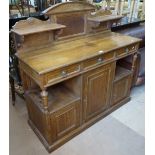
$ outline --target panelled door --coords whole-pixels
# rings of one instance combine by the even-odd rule
[[[94,117],[105,110],[106,110],[108,105],[110,105],[110,100],[112,87],[112,83],[114,75],[114,73],[115,63],[111,63],[90,71],[85,74],[84,75],[83,80],[84,84],[83,93],[83,104],[84,120],[87,121]]]

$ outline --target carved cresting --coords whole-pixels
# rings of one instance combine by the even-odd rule
[[[22,29],[27,28],[28,28],[32,26],[33,24],[34,26],[38,24],[38,25],[41,24],[45,24],[49,22],[47,21],[42,21],[36,18],[30,17],[26,20],[21,20],[17,22],[16,23],[13,27],[13,30],[24,28]]]
[[[96,17],[101,16],[112,15],[112,12],[109,10],[100,10],[95,13],[90,15],[90,17]]]
[[[88,25],[87,20],[87,16],[91,14],[90,13],[95,11],[95,7],[91,4],[83,2],[66,2],[62,3],[59,3],[55,5],[50,7],[44,11],[43,10],[43,14],[48,16],[51,22],[61,24],[66,25],[66,27],[61,34],[58,34],[55,38],[59,39],[73,37],[80,35],[83,35],[87,33],[87,27]]]
[[[83,12],[92,11],[90,12],[95,11],[95,6],[91,4],[84,2],[65,2],[63,3],[57,3],[57,4],[50,7],[42,12],[44,14],[49,16],[54,15],[67,13],[76,12],[81,12],[81,11]]]

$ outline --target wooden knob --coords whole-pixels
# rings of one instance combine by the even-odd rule
[[[66,71],[62,71],[61,73],[62,77],[67,77],[67,72]]]
[[[127,49],[126,47],[125,52],[128,53],[129,51],[128,47]]]
[[[99,63],[103,62],[103,58],[99,57],[98,59],[98,63]]]

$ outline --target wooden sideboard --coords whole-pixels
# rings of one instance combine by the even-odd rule
[[[25,93],[29,119],[28,122],[41,141],[49,152],[54,150],[75,136],[125,103],[130,100],[130,91],[134,70],[136,66],[137,50],[139,46],[140,39],[111,32],[110,28],[113,22],[118,22],[122,16],[112,15],[110,11],[101,11],[94,13],[95,9],[93,5],[80,2],[67,2],[54,5],[43,12],[45,15],[49,16],[49,21],[41,21],[34,18],[30,18],[26,20],[22,20],[16,23],[12,30],[16,44],[17,54],[19,61],[20,70]],[[121,62],[125,57],[132,57],[132,66],[130,70],[125,67]]]

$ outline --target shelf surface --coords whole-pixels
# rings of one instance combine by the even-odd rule
[[[49,112],[54,112],[67,105],[80,99],[80,97],[79,97],[72,92],[61,83],[59,84],[58,84],[48,88],[48,106]],[[38,89],[34,90],[32,90],[31,93],[29,93],[30,98],[37,104],[42,104],[42,100],[40,94],[41,91]]]
[[[117,19],[120,19],[124,16],[118,15],[105,15],[105,16],[91,17],[88,18],[89,21],[98,22],[103,22]]]
[[[131,74],[133,73],[129,70],[120,66],[117,66],[116,69],[115,73],[115,77],[114,81],[116,81]]]
[[[61,29],[67,27],[64,25],[53,23],[49,23],[45,24],[36,26],[32,26],[30,29],[30,27],[20,28],[14,29],[11,31],[19,35],[26,35],[30,34],[43,32],[48,31],[56,30]]]

